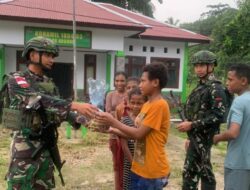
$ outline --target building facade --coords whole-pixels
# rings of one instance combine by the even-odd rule
[[[136,13],[109,4],[101,3],[95,3],[88,1],[80,0],[76,0],[76,56],[74,60],[73,50],[72,13],[72,1],[68,0],[38,0],[34,1],[28,0],[19,0],[0,3],[0,75],[19,70],[24,70],[26,67],[24,60],[21,56],[24,45],[30,38],[37,36],[42,36],[49,37],[59,45],[60,51],[59,57],[55,59],[55,67],[49,75],[53,77],[55,82],[59,87],[62,97],[67,98],[72,98],[73,92],[73,84],[75,79],[79,99],[83,100],[88,93],[88,86],[87,82],[88,78],[92,78],[100,80],[105,80],[110,90],[114,90],[113,79],[115,71],[124,71],[130,76],[140,76],[144,65],[153,62],[162,62],[168,67],[169,83],[163,91],[185,92],[185,87],[187,75],[188,51],[188,47],[190,43],[208,43],[209,39],[207,37],[177,28]]]

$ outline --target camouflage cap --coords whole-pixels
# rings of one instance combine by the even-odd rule
[[[205,50],[200,50],[202,51],[199,51],[192,56],[191,62],[193,65],[198,64],[214,64],[215,66],[217,65],[217,61],[216,56],[215,54],[209,51]]]
[[[47,38],[39,36],[40,37],[35,37],[29,40],[25,45],[22,55],[22,57],[26,58],[28,61],[29,57],[28,58],[30,50],[34,50],[39,52],[43,52],[52,53],[56,58],[59,54],[59,49],[57,45],[51,40]]]

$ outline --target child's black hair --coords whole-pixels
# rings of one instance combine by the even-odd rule
[[[129,101],[133,95],[142,95],[142,94],[139,88],[137,87],[133,89],[129,92],[128,97]],[[143,95],[145,102],[147,101],[147,97]]]
[[[144,66],[143,71],[143,72],[147,72],[148,74],[148,79],[150,80],[159,79],[159,85],[160,89],[164,88],[167,84],[168,81],[167,70],[166,66],[162,63],[151,63]]]
[[[229,67],[228,71],[235,71],[236,76],[239,78],[246,77],[248,81],[248,84],[250,84],[250,65],[241,63],[237,64],[234,64]]]
[[[139,84],[140,83],[140,79],[137,77],[132,76],[127,78],[127,82],[134,81],[138,83]]]

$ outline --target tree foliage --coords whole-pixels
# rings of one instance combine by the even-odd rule
[[[250,54],[250,0],[245,0],[240,6],[238,13],[230,23],[226,26],[225,31],[225,37],[223,43],[224,46],[223,49],[227,55],[234,55],[236,54],[243,58],[247,55]]]
[[[145,15],[153,18],[153,8],[151,2],[151,0],[91,0],[94,2],[99,2],[110,3],[117,6],[131,10],[135,12],[139,12]],[[162,3],[162,0],[158,0],[159,3]]]
[[[220,73],[223,73],[223,70],[226,70],[230,64],[239,63],[239,62],[246,63],[250,61],[250,0],[241,1],[239,5],[239,10],[231,12],[231,16],[229,13],[224,15],[224,16],[217,24],[213,31],[212,37],[214,40],[212,44],[212,48],[217,51],[218,57],[220,64]]]
[[[177,26],[179,24],[179,20],[178,19],[176,20],[175,21],[173,17],[170,17],[164,22],[169,24],[172,25]]]
[[[200,45],[190,48],[190,53],[191,55],[196,51],[203,49],[206,49],[212,51],[217,54],[219,64],[219,68],[216,69],[220,76],[222,77],[226,75],[226,68],[228,68],[229,64],[241,62],[250,62],[250,0],[239,0],[238,3],[239,9],[235,9],[228,6],[227,4],[209,5],[210,10],[206,12],[201,15],[200,19],[192,23],[186,23],[179,25],[183,28],[205,35],[211,37],[212,40],[210,44],[205,44]]]
[[[179,26],[182,28],[184,28],[195,32],[203,35],[210,36],[216,24],[218,18],[224,15],[224,14],[227,10],[231,9],[228,4],[220,4],[216,5],[208,5],[207,7],[211,9],[208,12],[202,13],[200,19],[192,23],[184,23]]]
[[[228,4],[221,4],[221,3],[217,5],[206,5],[208,6],[206,7],[211,9],[207,12],[201,14],[201,17],[204,18],[208,18],[214,16],[216,17],[223,14],[224,12],[225,11],[230,8]]]

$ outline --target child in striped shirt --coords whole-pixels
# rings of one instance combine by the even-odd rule
[[[140,112],[141,109],[143,105],[147,100],[147,98],[141,94],[141,92],[139,88],[134,88],[129,92],[128,97],[128,105],[125,105],[125,108],[123,114],[121,118],[121,122],[126,125],[131,127],[135,127],[134,121],[137,116]],[[121,138],[121,143],[124,154],[123,171],[123,190],[132,190],[131,187],[131,170],[130,172],[131,167],[132,159],[134,151],[134,145],[135,141],[132,139]]]

